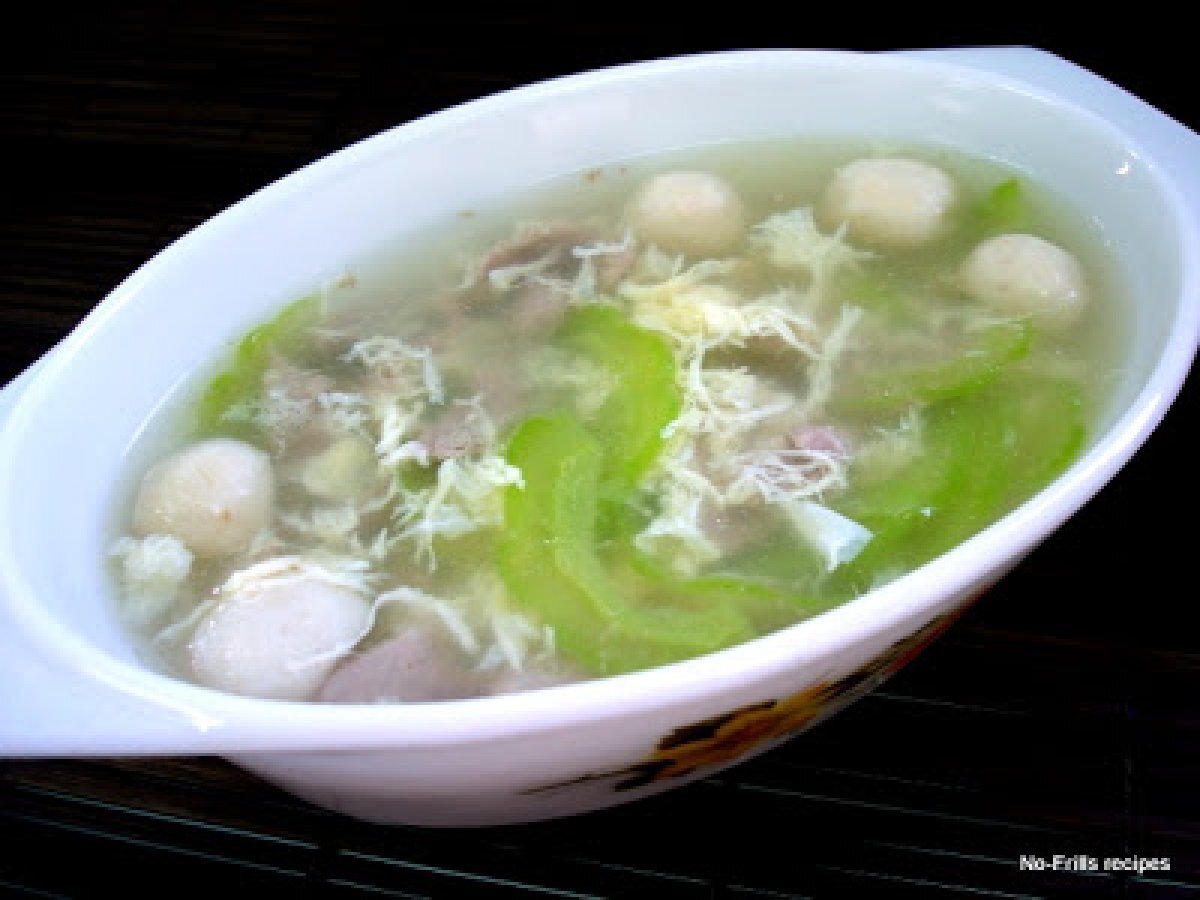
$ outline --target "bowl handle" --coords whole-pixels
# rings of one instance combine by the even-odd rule
[[[193,711],[178,708],[66,671],[23,641],[17,630],[0,626],[0,758],[123,755],[195,751],[198,732],[211,731],[215,723]],[[0,428],[8,417],[21,394],[49,354],[45,355],[0,390]]]
[[[1188,204],[1190,210],[1200,210],[1200,167],[1195,164],[1200,149],[1200,135],[1150,104],[1091,71],[1050,52],[1030,47],[1016,46],[897,51],[897,55],[919,57],[972,67],[1025,82],[1035,88],[1052,91],[1105,118],[1137,139],[1171,174]]]
[[[59,679],[51,666],[34,653],[8,628],[0,628],[0,756],[21,756],[56,755],[62,739],[78,741],[81,733],[89,730],[87,723],[96,722],[97,713],[90,690],[83,684],[72,685]],[[25,388],[50,354],[47,353],[0,389],[0,428],[4,424]],[[74,731],[74,735],[56,733],[64,730]],[[69,723],[66,730],[56,722]]]

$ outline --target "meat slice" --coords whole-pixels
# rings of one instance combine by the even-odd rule
[[[569,298],[565,292],[550,285],[536,282],[529,282],[520,286],[515,292],[512,298],[512,323],[520,336],[528,338],[536,338],[550,334],[560,325],[568,310]]]
[[[788,442],[793,449],[828,455],[838,458],[848,458],[851,454],[852,445],[850,437],[845,431],[829,425],[803,425],[792,429],[787,436]]]
[[[601,291],[610,292],[614,290],[619,283],[632,268],[637,261],[641,248],[631,238],[623,249],[610,253],[597,254],[592,257],[594,261],[596,274],[596,282]]]
[[[491,695],[499,695],[515,693],[568,684],[584,680],[588,677],[569,663],[541,659],[528,661],[523,669],[517,669],[506,666],[492,673],[484,688],[484,692]]]
[[[263,386],[265,391],[279,390],[292,400],[311,401],[334,388],[334,382],[324,374],[297,366],[278,354],[273,354],[263,374]]]
[[[429,626],[411,623],[394,637],[364,652],[352,655],[330,675],[318,692],[316,699],[323,702],[346,703],[415,702],[461,699],[481,694],[483,687],[479,674],[472,670],[468,658],[446,633]]]
[[[486,421],[479,421],[480,410],[470,403],[457,403],[448,408],[421,432],[418,440],[425,447],[429,458],[436,461],[473,455],[485,451],[495,436]]]
[[[463,298],[467,305],[477,305],[496,295],[491,282],[493,274],[512,267],[527,266],[546,259],[544,268],[539,266],[539,274],[570,281],[577,277],[586,255],[593,265],[598,288],[602,291],[611,291],[637,261],[638,248],[629,234],[624,239],[610,229],[593,223],[548,222],[526,226],[515,235],[497,242],[477,260],[473,268],[473,280],[467,285]],[[529,283],[527,279],[518,279],[510,288]],[[601,243],[612,246],[596,253],[596,246]]]
[[[536,261],[556,249],[568,250],[573,247],[596,239],[596,229],[574,223],[551,222],[528,226],[512,237],[501,240],[491,247],[480,261],[476,270],[479,279],[487,279],[493,271],[516,265],[523,265]]]
[[[264,371],[257,420],[265,428],[267,439],[278,453],[284,450],[305,453],[317,451],[329,441],[329,434],[315,415],[317,397],[333,388],[333,381],[323,374],[295,365],[280,354],[272,354]]]

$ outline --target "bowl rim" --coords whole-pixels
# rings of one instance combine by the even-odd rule
[[[12,524],[0,520],[0,603],[29,641],[61,667],[127,697],[195,722],[212,747],[301,750],[463,744],[658,711],[704,699],[716,691],[762,682],[801,663],[827,658],[835,671],[840,655],[864,639],[899,629],[914,630],[978,578],[1014,563],[1087,502],[1132,457],[1164,415],[1182,386],[1195,353],[1200,320],[1198,255],[1181,250],[1181,293],[1194,300],[1180,303],[1162,355],[1155,361],[1144,386],[1080,460],[1036,496],[946,554],[860,598],[751,641],[696,658],[629,674],[510,695],[421,704],[312,704],[247,698],[208,689],[112,657],[24,598],[34,596],[5,535]],[[937,71],[1052,102],[1130,147],[1137,146],[1174,218],[1181,247],[1200,246],[1195,210],[1190,212],[1174,182],[1133,134],[1103,119],[1094,110],[1048,87],[953,61],[888,52],[771,49],[688,54],[568,74],[495,93],[406,122],[346,146],[261,188],[165,247],[112,290],[55,351],[19,397],[0,441],[0,505],[6,500],[5,478],[14,478],[18,439],[77,349],[156,272],[216,228],[231,227],[315,179],[332,179],[434,129],[453,128],[514,101],[535,101],[620,81],[761,62],[834,62],[883,72],[892,67]]]

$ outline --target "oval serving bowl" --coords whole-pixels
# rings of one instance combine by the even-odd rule
[[[393,129],[334,154],[254,194],[168,247],[116,288],[41,365],[5,394],[0,440],[0,754],[11,756],[218,754],[315,803],[369,820],[452,826],[524,821],[577,813],[641,797],[710,774],[805,730],[879,684],[952,622],[954,616],[1092,497],[1140,447],[1176,397],[1195,354],[1200,317],[1200,180],[1193,171],[1200,138],[1124,92],[1069,63],[1034,50],[901,53],[750,51],[676,58],[577,75],[486,98]],[[934,144],[997,158],[1049,184],[1094,219],[1138,304],[1120,378],[1083,456],[1062,477],[998,523],[927,566],[838,609],[738,647],[659,669],[524,694],[449,703],[347,706],[283,703],[223,695],[146,669],[111,611],[103,554],[132,443],[162,399],[254,323],[352,263],[462,209],[482,205],[553,176],[694,144],[795,134]]]

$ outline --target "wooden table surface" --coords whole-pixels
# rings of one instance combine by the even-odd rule
[[[1196,532],[1196,377],[1136,459],[1096,498],[895,680],[819,728],[742,767],[650,801],[559,822],[465,832],[365,825],[314,809],[215,759],[0,760],[0,896],[93,896],[243,886],[318,896],[765,898],[792,897],[1180,897],[1200,895],[1200,651],[1190,622],[1197,595],[1189,559]],[[536,14],[501,10],[470,19],[454,8],[416,12],[382,4],[261,3],[176,6],[135,3],[109,7],[24,9],[6,32],[0,129],[8,176],[0,208],[0,382],[8,380],[64,336],[123,276],[179,235],[261,185],[356,139],[439,108],[536,79],[608,64],[707,49],[785,45],[863,48],[1036,43],[1095,70],[1194,127],[1200,126],[1200,104],[1175,76],[1176,64],[1148,51],[1136,56],[1077,34],[949,26],[936,40],[897,25],[885,41],[855,41],[847,29],[748,32],[717,26],[695,39],[593,6]],[[1020,871],[1020,854],[1167,857],[1171,871],[1142,875]]]

